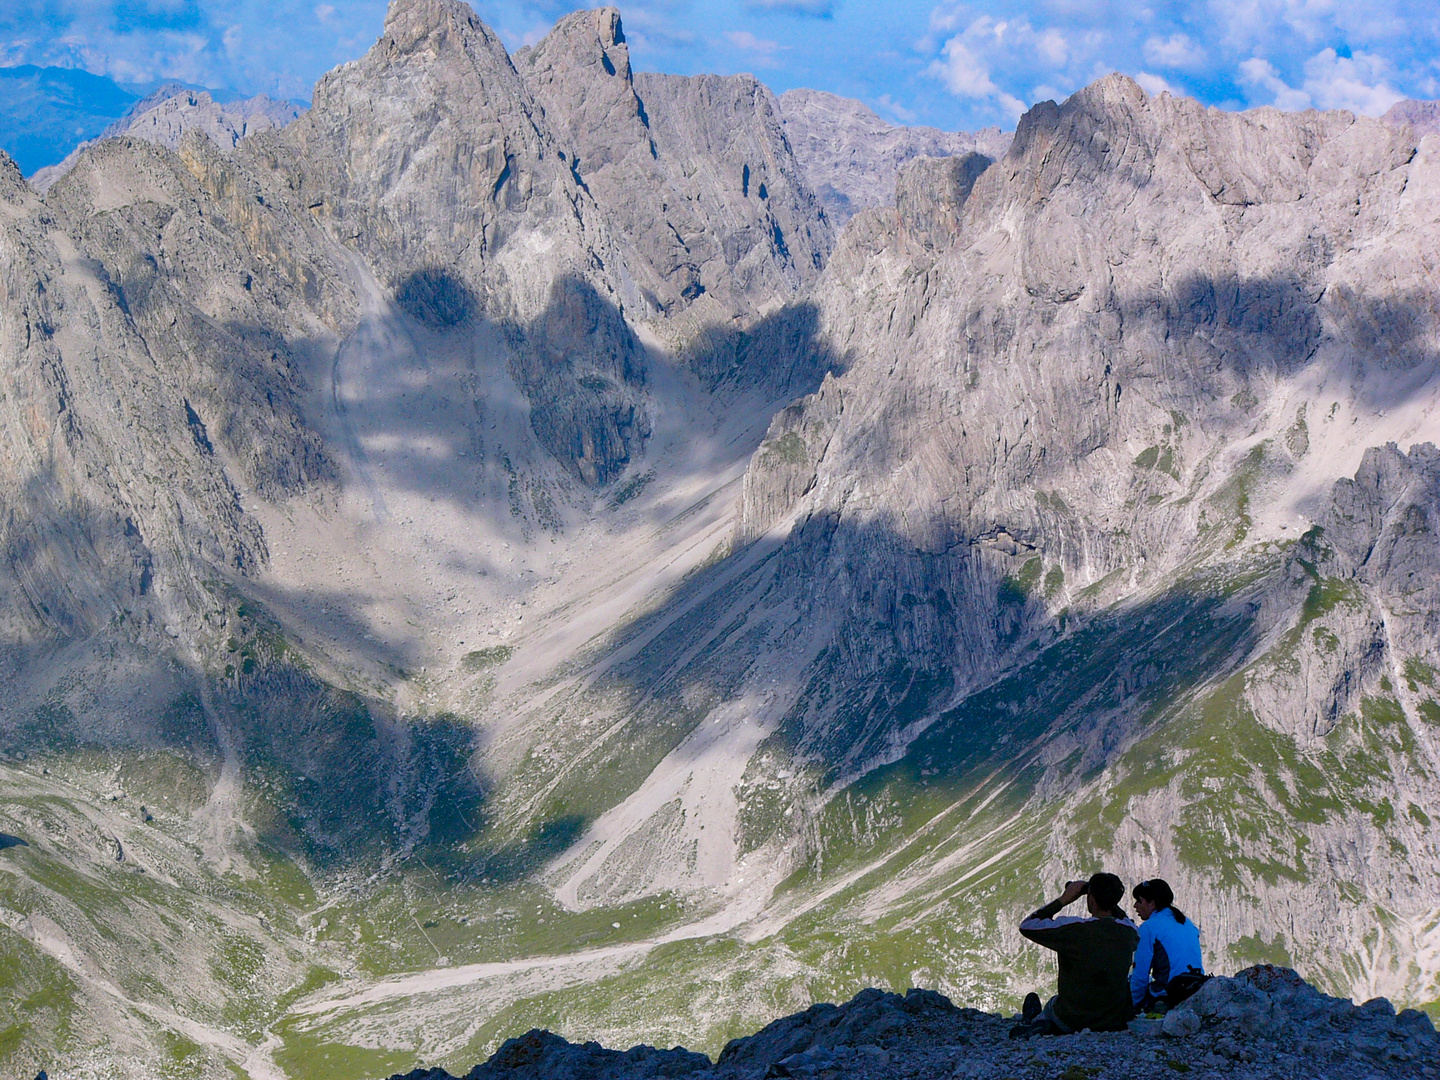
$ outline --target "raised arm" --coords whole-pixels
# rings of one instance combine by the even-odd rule
[[[1027,928],[1027,924],[1048,922],[1062,909],[1081,897],[1085,893],[1087,882],[1083,881],[1069,881],[1061,895],[1030,914],[1021,922],[1020,927],[1023,933]],[[1042,928],[1038,926],[1029,926],[1032,930]]]

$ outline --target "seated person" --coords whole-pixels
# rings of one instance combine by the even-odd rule
[[[1116,875],[1101,872],[1084,881],[1069,881],[1060,897],[1032,913],[1019,926],[1022,936],[1056,952],[1058,960],[1058,993],[1041,1010],[1037,995],[1027,997],[1023,1023],[1010,1031],[1013,1039],[1042,1034],[1062,1034],[1081,1030],[1112,1031],[1125,1029],[1133,1013],[1127,980],[1139,933],[1119,906],[1124,896],[1124,885]],[[1090,917],[1056,917],[1059,911],[1084,895]]]
[[[1170,983],[1178,977],[1203,974],[1198,927],[1173,905],[1174,894],[1167,882],[1159,878],[1140,882],[1132,891],[1137,912],[1142,921],[1130,981],[1131,998],[1137,1011],[1141,1013],[1165,1009],[1181,1000],[1181,986],[1171,990]]]

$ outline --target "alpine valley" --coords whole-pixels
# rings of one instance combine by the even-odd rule
[[[32,185],[0,155],[0,1072],[10,1076],[358,1080],[427,1064],[461,1072],[534,1026],[623,1047],[642,1040],[709,1052],[783,1014],[867,988],[934,987],[965,1006],[1010,1008],[1051,973],[1014,927],[1067,877],[1097,869],[1169,879],[1220,972],[1273,960],[1337,996],[1440,1008],[1440,136],[1419,102],[1374,121],[1342,112],[1218,111],[1111,76],[1024,115],[1013,135],[893,128],[856,103],[804,90],[777,97],[754,78],[633,73],[619,12],[580,11],[513,56],[461,0],[393,0],[380,41],[319,81],[308,113],[169,98]]]

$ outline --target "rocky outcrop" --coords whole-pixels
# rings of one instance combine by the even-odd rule
[[[30,182],[42,195],[61,177],[73,168],[82,152],[95,142],[127,135],[177,150],[187,132],[195,131],[207,137],[223,149],[232,149],[247,135],[282,128],[296,119],[306,110],[295,103],[271,99],[266,94],[219,104],[208,91],[196,91],[178,84],[167,84],[139,101],[121,118],[110,125],[95,139],[81,144],[60,163],[37,170]]]
[[[1382,115],[1381,121],[1393,127],[1407,126],[1417,139],[1427,135],[1440,133],[1440,101],[1407,99],[1392,106]]]
[[[727,1045],[716,1062],[678,1048],[667,1051],[641,1045],[622,1053],[591,1043],[575,1045],[549,1032],[535,1031],[507,1041],[489,1060],[465,1074],[465,1080],[502,1076],[526,1080],[609,1078],[651,1080],[655,1077],[796,1078],[947,1076],[994,1078],[1017,1075],[1038,1064],[1078,1077],[1096,1074],[1142,1078],[1162,1067],[1198,1077],[1227,1076],[1296,1079],[1347,1075],[1358,1066],[1382,1070],[1385,1076],[1429,1080],[1440,1072],[1434,1064],[1440,1041],[1428,1016],[1413,1009],[1398,1014],[1383,998],[1362,1005],[1321,994],[1288,969],[1265,966],[1210,980],[1192,999],[1160,1020],[1137,1020],[1129,1032],[1073,1034],[1017,1043],[1006,1037],[1013,1020],[956,1006],[935,991],[911,989],[903,996],[868,988],[843,1005],[818,1004]],[[452,1080],[444,1069],[417,1070],[390,1080]]]
[[[786,135],[802,167],[809,186],[824,206],[828,217],[839,227],[861,210],[885,207],[894,201],[896,180],[906,163],[916,158],[958,156],[975,153],[997,160],[1009,147],[1011,135],[993,127],[976,132],[946,132],[932,128],[889,124],[860,102],[816,90],[798,89],[787,91],[778,98]]]
[[[918,550],[991,565],[994,584],[1043,551],[1079,589],[1126,564],[1153,574],[1193,552],[1178,536],[1200,539],[1200,503],[1184,492],[1230,472],[1216,459],[1226,448],[1204,434],[1249,422],[1245,403],[1273,380],[1364,355],[1383,366],[1416,330],[1377,327],[1368,347],[1356,334],[1360,307],[1411,304],[1404,286],[1370,300],[1354,285],[1365,257],[1359,235],[1403,235],[1409,210],[1399,196],[1406,172],[1429,175],[1429,160],[1410,165],[1414,145],[1375,122],[1331,116],[1209,114],[1179,99],[1151,99],[1117,76],[1078,94],[1062,107],[1040,106],[1027,115],[1006,158],[943,194],[917,182],[944,164],[915,165],[916,193],[905,194],[901,236],[862,218],[852,225],[816,292],[822,335],[832,353],[862,358],[837,381],[848,405],[826,437],[806,515],[885,524]],[[1300,237],[1323,231],[1346,187],[1368,208],[1330,245],[1311,246]],[[897,272],[913,259],[901,243],[911,231],[941,259],[923,276]],[[974,543],[1000,528],[1025,542],[1002,560]],[[896,586],[855,580],[838,594],[891,596]],[[1176,130],[1192,131],[1205,147],[1178,149]],[[1267,133],[1263,152],[1243,148],[1262,122]],[[1229,201],[1230,191],[1249,183],[1244,206]]]
[[[949,247],[958,239],[965,203],[980,176],[994,162],[982,154],[969,153],[961,156],[946,158],[921,158],[909,163],[902,169],[896,182],[896,212],[905,236],[923,252]]]

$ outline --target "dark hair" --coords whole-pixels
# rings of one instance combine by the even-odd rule
[[[1097,908],[1114,911],[1123,915],[1123,911],[1119,906],[1125,895],[1123,882],[1116,875],[1100,871],[1089,878],[1087,884],[1088,895],[1093,898]]]
[[[1137,900],[1145,900],[1154,904],[1157,910],[1169,908],[1177,923],[1184,924],[1187,920],[1183,912],[1173,906],[1174,896],[1173,891],[1165,880],[1156,878],[1140,882],[1132,890],[1132,896]]]

